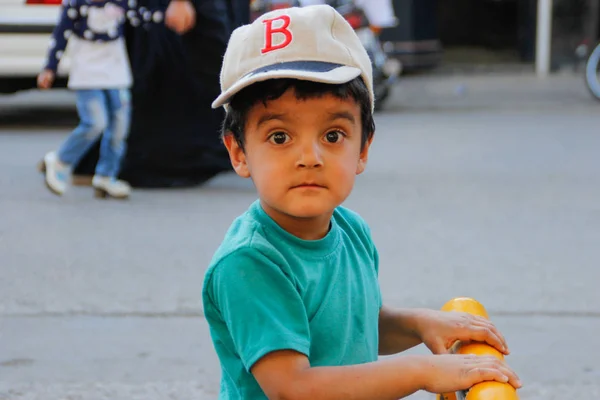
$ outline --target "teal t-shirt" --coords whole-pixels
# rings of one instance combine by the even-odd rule
[[[323,239],[311,241],[302,240],[285,231],[267,215],[257,201],[241,216],[234,221],[206,273],[203,290],[203,303],[205,316],[209,324],[212,340],[220,361],[222,371],[220,399],[263,399],[267,398],[250,372],[252,365],[268,353],[279,350],[294,350],[308,356],[311,366],[337,366],[358,364],[375,361],[378,355],[378,320],[381,298],[378,276],[378,256],[367,225],[358,214],[340,206],[334,211],[329,232]]]

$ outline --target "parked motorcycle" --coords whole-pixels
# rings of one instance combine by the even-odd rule
[[[361,41],[367,52],[371,60],[373,71],[373,79],[375,99],[375,110],[381,110],[386,100],[389,96],[393,85],[402,71],[402,66],[399,60],[393,58],[389,58],[384,51],[376,33],[377,29],[371,26],[368,19],[363,11],[351,0],[306,0],[302,1],[298,0],[254,0],[251,4],[251,21],[265,13],[273,10],[303,5],[320,3],[328,4],[335,8],[348,22],[352,27]]]

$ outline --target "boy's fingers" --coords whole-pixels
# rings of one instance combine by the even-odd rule
[[[491,322],[483,317],[477,316],[473,316],[472,324],[478,327],[482,327],[486,328],[492,332],[496,336],[497,336],[502,343],[503,347],[508,351],[508,347],[506,341],[504,337],[497,327]]]
[[[496,332],[488,326],[477,326],[473,328],[472,340],[473,339],[480,342],[484,342],[494,347],[501,352],[507,354],[508,349],[507,348],[502,337],[503,336],[498,336],[497,332]]]
[[[501,369],[503,374],[508,377],[508,383],[509,383],[514,387],[519,389],[522,385],[522,381],[521,383],[520,379],[516,373],[509,368],[505,366],[503,366],[499,369]]]
[[[477,367],[470,370],[468,374],[471,381],[471,386],[478,383],[486,381],[496,381],[506,383],[509,381],[509,377],[504,374],[503,372],[496,368],[486,367]]]
[[[437,354],[439,355],[443,354],[447,354],[450,352],[449,351],[446,347],[442,341],[439,340],[434,343],[431,346],[430,350],[431,350],[433,354]]]
[[[511,384],[514,388],[519,388],[523,385],[516,373],[508,367],[506,363],[491,356],[485,356],[483,357],[478,357],[478,366],[473,369],[478,371],[475,374],[479,376],[483,380],[493,380]],[[489,378],[483,378],[483,375],[487,376]]]
[[[502,344],[503,350],[504,348],[503,352],[508,355],[510,353],[504,336],[494,324],[486,320],[481,321],[495,336],[499,338],[499,339]]]

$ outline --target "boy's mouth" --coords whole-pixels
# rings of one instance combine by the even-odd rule
[[[326,186],[320,184],[315,182],[307,181],[291,187],[292,189],[301,188],[312,188],[316,189],[321,188],[326,188]]]

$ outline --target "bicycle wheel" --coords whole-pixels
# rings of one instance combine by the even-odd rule
[[[600,42],[590,55],[587,62],[586,67],[586,80],[587,86],[591,94],[598,100],[600,100]]]

